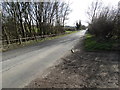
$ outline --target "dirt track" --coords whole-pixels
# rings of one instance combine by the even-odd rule
[[[55,66],[51,68],[49,73],[46,75],[41,76],[43,77],[39,77],[30,83],[27,87],[36,88],[53,88],[51,87],[58,88],[95,88],[117,88],[119,87],[118,83],[119,75],[120,77],[119,72],[118,66],[120,62],[120,61],[117,60],[120,58],[119,52],[98,52],[86,52],[84,51],[82,45],[84,43],[78,43],[74,49],[75,51],[75,53],[71,53],[71,54],[67,56],[62,58],[62,62]]]

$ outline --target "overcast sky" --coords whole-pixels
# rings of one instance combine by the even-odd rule
[[[73,26],[74,26],[76,21],[81,20],[82,24],[87,25],[87,23],[86,23],[88,19],[86,13],[87,10],[89,5],[90,5],[92,1],[95,1],[93,0],[69,0],[70,4],[71,2],[70,7],[72,11],[69,15],[68,17],[69,19],[70,20],[66,21],[66,25]],[[118,3],[120,0],[102,0],[103,4],[106,5],[112,6],[116,7]],[[68,2],[67,0],[65,1]]]

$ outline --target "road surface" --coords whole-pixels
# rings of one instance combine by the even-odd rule
[[[69,51],[73,48],[75,44],[79,41],[80,37],[83,37],[86,31],[84,30],[83,30],[76,33],[52,40],[47,41],[36,44],[29,46],[25,46],[25,47],[13,50],[12,50],[2,53],[2,69],[0,73],[2,73],[2,88],[21,88],[28,84],[28,83],[36,78],[39,73],[39,75],[41,74],[48,68],[53,65],[54,65],[55,62],[62,57]]]

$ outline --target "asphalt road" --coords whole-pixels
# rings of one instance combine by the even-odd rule
[[[53,65],[54,65],[55,62],[62,57],[73,48],[75,44],[79,41],[80,37],[83,37],[86,31],[84,30],[82,30],[76,33],[52,40],[47,41],[36,44],[29,46],[25,46],[25,47],[13,50],[12,50],[5,52],[2,53],[2,71],[1,69],[0,73],[2,73],[2,88],[21,88],[28,84],[30,81],[34,80],[37,76],[41,74],[48,68]]]

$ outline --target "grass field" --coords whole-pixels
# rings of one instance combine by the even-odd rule
[[[107,51],[114,50],[120,50],[118,47],[120,45],[117,41],[113,40],[99,41],[92,35],[90,34],[86,34],[85,39],[85,44],[84,42],[85,46],[85,50],[90,51],[94,51],[107,50]]]

